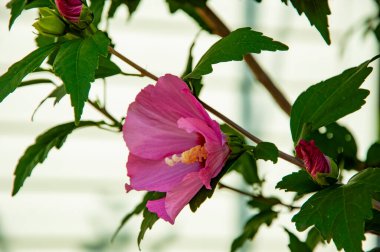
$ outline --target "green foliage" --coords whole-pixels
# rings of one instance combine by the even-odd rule
[[[314,139],[317,146],[324,154],[337,161],[338,165],[343,162],[345,170],[356,167],[358,162],[357,155],[357,147],[356,142],[353,136],[348,129],[336,123],[332,123],[324,127],[327,130],[323,133],[318,130],[313,131],[310,135],[309,139]],[[308,139],[308,137],[305,138]]]
[[[211,29],[203,19],[198,13],[196,10],[197,7],[203,8],[206,4],[207,0],[193,0],[189,1],[177,0],[166,0],[167,3],[170,11],[172,13],[178,12],[176,11],[181,10],[183,11],[193,19],[202,29],[211,33]]]
[[[51,1],[49,0],[27,0],[27,2],[24,9],[26,10],[34,8],[39,8],[44,7],[53,8],[53,5]]]
[[[380,214],[379,209],[374,209],[372,210],[373,214],[373,218],[369,220],[366,221],[365,226],[365,231],[368,232],[378,235],[380,235]],[[379,204],[378,202],[377,204]]]
[[[372,144],[368,150],[367,154],[366,163],[369,167],[380,167],[380,144],[379,142],[375,142],[377,143]]]
[[[297,236],[296,236],[292,233],[289,230],[285,229],[289,236],[289,242],[288,246],[291,252],[301,252],[299,251],[306,252],[310,252],[313,250],[309,248],[307,244],[299,240]]]
[[[99,58],[99,62],[98,67],[95,72],[95,77],[96,79],[100,78],[104,78],[119,74],[122,72],[120,68],[113,62],[109,59],[105,57],[101,56]]]
[[[380,192],[380,184],[378,183],[380,175],[380,169],[372,168],[368,168],[352,177],[346,185],[329,187],[315,194],[307,201],[303,205],[299,213],[294,216],[291,220],[296,223],[297,230],[302,231],[311,226],[315,226],[320,232],[322,237],[328,241],[332,238],[338,250],[343,249],[348,252],[353,251],[361,251],[361,241],[365,239],[364,234],[364,226],[365,220],[369,220],[373,217],[372,210],[372,195],[376,192]]]
[[[258,171],[255,158],[254,157],[250,151],[245,151],[244,153],[240,155],[240,157],[236,159],[236,161],[232,164],[230,169],[232,170],[236,170],[237,172],[241,174],[246,183],[250,185],[257,184],[261,184],[262,180],[259,178]]]
[[[295,172],[282,178],[282,179],[276,186],[276,188],[285,190],[286,192],[290,191],[291,192],[295,192],[298,194],[296,195],[301,195],[317,191],[321,189],[321,186],[314,182],[310,175],[304,170],[300,170],[297,172]]]
[[[93,23],[96,27],[100,23],[105,4],[105,0],[91,0],[91,4],[89,8],[90,8],[93,13],[94,16]]]
[[[9,27],[8,25],[9,30],[10,30],[13,24],[17,18],[22,12],[26,4],[26,0],[12,0],[7,4],[7,8],[11,9],[11,17],[9,23]]]
[[[55,105],[67,94],[64,85],[62,85],[57,87],[47,96],[47,97],[42,100],[34,111],[32,117],[32,121],[34,117],[34,116],[37,111],[42,105],[42,104],[50,98],[54,98],[54,101],[53,105]]]
[[[319,231],[314,227],[313,228],[312,227],[308,233],[306,240],[306,243],[310,249],[314,250],[315,248],[319,243],[324,242],[323,238],[321,236]]]
[[[290,0],[292,4],[297,11],[300,16],[303,12],[309,20],[311,25],[314,25],[318,30],[328,45],[331,43],[330,38],[328,27],[328,20],[327,16],[331,14],[328,3],[328,0]],[[288,0],[280,0],[286,4],[288,4]]]
[[[123,4],[127,6],[129,13],[129,18],[131,18],[133,14],[136,10],[140,3],[140,0],[111,0],[111,5],[108,12],[108,18],[110,18],[114,17],[115,14],[117,9]]]
[[[54,51],[58,44],[51,44],[46,46],[39,48],[29,54],[21,60],[11,66],[5,74],[0,77],[0,102],[4,100],[4,98],[14,91],[21,83],[25,76],[34,71],[38,67],[39,67],[48,55]]]
[[[55,59],[53,67],[55,72],[64,82],[67,93],[70,94],[71,99],[71,103],[74,108],[75,118],[75,122],[78,123],[82,114],[84,105],[88,98],[91,82],[95,81],[95,72],[98,67],[99,57],[102,56],[107,57],[109,40],[103,33],[98,31],[93,35],[87,38],[71,40],[64,42],[61,46]]]
[[[348,114],[360,109],[363,104],[365,104],[365,99],[368,95],[370,91],[359,88],[366,78],[371,73],[372,68],[367,65],[379,57],[376,57],[367,61],[356,67],[345,70],[344,72],[325,81],[323,81],[310,87],[299,96],[294,103],[291,113],[290,125],[293,140],[296,144],[305,132],[305,129],[314,130],[332,123]]]
[[[243,233],[234,240],[231,246],[231,252],[234,252],[244,244],[246,240],[252,240],[262,225],[265,224],[269,226],[274,219],[277,218],[277,212],[273,211],[269,209],[270,210],[262,211],[260,212],[249,219],[246,223],[243,230]]]
[[[216,42],[201,58],[192,72],[184,78],[189,78],[198,79],[202,76],[211,73],[213,70],[212,65],[222,62],[235,61],[239,61],[243,59],[244,55],[251,53],[259,53],[265,50],[265,51],[288,50],[287,46],[268,37],[262,35],[262,33],[251,30],[251,28],[248,27],[235,30],[225,37]]]
[[[72,122],[56,126],[50,129],[41,135],[37,137],[35,143],[28,148],[20,159],[17,165],[14,173],[15,177],[13,185],[13,189],[12,193],[13,197],[20,189],[24,183],[26,179],[30,176],[33,170],[38,163],[42,163],[46,159],[49,152],[53,147],[60,149],[64,143],[68,135],[75,129],[82,127],[94,126],[98,126],[100,123],[89,121],[84,121],[77,125],[77,126]]]
[[[268,197],[258,196],[256,197],[251,199],[248,203],[248,204],[250,207],[258,209],[259,211],[263,211],[270,210],[274,205],[281,204],[281,202],[278,198],[272,197]]]
[[[257,159],[262,159],[266,161],[269,160],[273,162],[273,163],[277,163],[278,159],[279,151],[277,147],[272,143],[266,142],[262,142],[258,144],[257,145],[253,150],[254,157]]]
[[[144,210],[148,200],[150,200],[164,197],[165,195],[164,193],[152,192],[147,192],[143,198],[143,200],[135,207],[133,211],[127,214],[122,220],[120,224],[113,235],[111,239],[111,241],[112,243],[120,231],[127,223],[133,216],[141,214]],[[142,238],[144,235],[145,234],[142,234]]]

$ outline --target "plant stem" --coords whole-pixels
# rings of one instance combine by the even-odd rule
[[[277,87],[266,72],[262,68],[251,54],[247,54],[244,58],[245,61],[251,71],[256,77],[259,82],[266,88],[280,107],[286,114],[290,115],[291,109],[291,105],[288,101],[284,95]],[[228,28],[214,12],[207,6],[203,7],[195,7],[195,9],[198,14],[202,19],[211,29],[213,33],[223,37],[227,36],[231,32]]]
[[[100,106],[95,102],[91,100],[88,100],[88,103],[99,112],[102,113],[102,114],[113,122],[115,126],[117,126],[120,132],[122,129],[122,125],[120,121],[119,121],[108,112],[105,108]]]
[[[243,191],[239,189],[226,185],[220,182],[218,184],[220,189],[224,189],[222,188],[228,189],[235,192],[240,194],[243,195],[250,197],[253,199],[255,199],[263,201],[267,201],[267,199],[265,197],[261,196],[257,196],[248,192]],[[290,210],[298,209],[300,207],[295,207],[291,205],[286,204],[281,202],[278,202],[280,203],[276,203],[291,209]]]
[[[222,114],[202,101],[200,100],[199,100],[202,105],[210,112],[225,122],[251,140],[256,143],[264,142],[262,140],[256,137]],[[155,75],[146,70],[116,51],[113,48],[109,47],[109,52],[117,57],[118,57],[123,60],[123,61],[137,70],[143,75],[149,77],[154,80],[157,81],[158,79]],[[302,161],[281,151],[279,151],[279,157],[283,159],[300,167],[304,167],[304,165]]]

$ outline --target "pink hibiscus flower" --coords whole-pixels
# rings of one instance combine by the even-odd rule
[[[193,95],[185,83],[178,77],[168,74],[159,78],[156,85],[149,85],[138,94],[135,100],[129,107],[123,130],[124,139],[130,151],[127,164],[127,173],[130,179],[130,184],[126,184],[126,189],[166,192],[166,196],[162,199],[147,201],[148,210],[155,213],[161,218],[173,224],[178,214],[189,202],[203,186],[211,190],[210,180],[219,174],[230,153],[225,137],[216,121],[212,120],[203,107]]]
[[[303,160],[305,164],[306,168],[307,171],[314,177],[316,177],[318,173],[322,174],[325,173],[327,174],[331,172],[331,168],[330,161],[319,149],[315,144],[314,140],[309,141],[301,140],[295,148],[297,156]]]
[[[79,22],[80,16],[82,9],[82,4],[81,0],[55,0],[59,13],[66,19],[71,22],[75,23]]]

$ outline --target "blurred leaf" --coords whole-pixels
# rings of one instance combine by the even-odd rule
[[[246,183],[250,185],[257,184],[261,184],[262,182],[258,175],[258,172],[255,158],[254,157],[251,152],[247,151],[240,155],[240,157],[231,165],[230,170],[235,170],[242,175],[242,176]]]
[[[111,0],[111,5],[108,12],[108,18],[110,18],[114,17],[115,14],[117,9],[123,4],[127,6],[129,13],[129,19],[136,10],[140,3],[140,0]]]
[[[149,192],[147,192],[143,198],[142,202],[137,205],[132,212],[128,213],[122,220],[120,224],[113,235],[111,239],[111,241],[112,243],[120,231],[123,227],[130,219],[132,217],[135,215],[140,215],[138,214],[142,213],[146,206],[146,204],[148,200],[161,198],[165,196],[165,193]]]
[[[53,67],[55,72],[62,80],[64,82],[67,93],[70,94],[71,99],[71,103],[74,108],[75,118],[77,124],[80,120],[85,102],[87,101],[91,82],[95,81],[95,72],[98,67],[99,57],[102,56],[107,56],[108,50],[109,40],[102,32],[98,31],[93,35],[89,37],[67,41],[63,43],[55,59]]]
[[[266,161],[269,160],[273,162],[273,163],[277,163],[278,159],[279,151],[276,146],[272,143],[266,142],[260,142],[253,150],[254,157],[257,159],[262,159]]]
[[[314,227],[313,228],[312,227],[308,233],[306,240],[306,243],[310,249],[314,250],[317,245],[321,242],[325,242],[324,241],[319,231]]]
[[[34,79],[30,80],[21,82],[18,86],[20,89],[20,87],[24,87],[33,85],[42,84],[51,84],[55,85],[55,84],[52,80],[48,79]]]
[[[327,16],[331,14],[328,3],[328,0],[290,0],[292,4],[297,11],[300,16],[303,12],[309,20],[311,25],[316,27],[326,42],[327,44],[331,44],[328,26],[329,28]],[[280,0],[286,4],[288,4],[288,0]]]
[[[312,251],[308,246],[306,243],[300,241],[297,236],[296,236],[292,233],[289,230],[285,229],[289,236],[289,242],[288,246],[291,252],[301,252],[299,251],[306,252],[310,252]]]
[[[50,129],[41,135],[37,137],[35,143],[28,148],[20,159],[17,165],[14,173],[15,177],[13,187],[12,196],[16,195],[24,183],[26,179],[30,176],[33,170],[38,163],[42,163],[46,159],[49,152],[53,147],[60,149],[64,143],[68,135],[75,129],[82,127],[94,126],[98,126],[100,123],[89,121],[83,121],[76,126],[74,122],[72,122],[56,126]]]
[[[369,167],[380,167],[380,143],[376,142],[377,143],[372,144],[368,150],[367,154],[366,163]]]
[[[50,98],[55,98],[54,102],[54,106],[55,105],[67,94],[64,85],[62,85],[57,87],[47,96],[47,97],[42,100],[34,111],[32,115],[32,121],[34,117],[34,116],[37,111],[41,106],[44,102]]]
[[[295,192],[299,195],[301,195],[321,190],[321,186],[314,182],[310,175],[304,170],[300,170],[297,172],[295,172],[282,178],[282,179],[276,186],[276,188],[285,190],[286,192],[290,191],[291,192]]]
[[[166,0],[168,6],[171,13],[175,13],[176,11],[181,10],[183,11],[192,18],[193,18],[196,23],[204,30],[211,33],[211,29],[203,19],[198,13],[196,10],[196,7],[204,7],[206,4],[207,0],[192,0],[188,1],[178,0]]]
[[[104,9],[105,4],[105,0],[91,0],[91,3],[90,8],[92,11],[94,16],[93,23],[96,27],[97,27],[101,20],[103,11]]]
[[[268,37],[262,35],[262,33],[251,30],[251,28],[248,27],[235,30],[225,37],[216,42],[201,58],[192,72],[184,78],[188,78],[198,79],[202,76],[211,73],[213,70],[212,65],[222,62],[235,61],[239,61],[243,59],[244,55],[251,53],[259,53],[264,50],[268,51],[287,50],[287,46]]]
[[[121,73],[121,69],[113,62],[109,59],[105,57],[101,56],[99,58],[99,62],[98,67],[95,72],[95,77],[96,79],[100,78],[104,78],[119,74]]]
[[[372,211],[373,215],[373,218],[369,220],[366,220],[365,225],[365,231],[368,232],[375,234],[379,236],[380,234],[380,212],[377,210],[373,209]]]
[[[258,231],[261,226],[261,225],[266,224],[268,227],[274,219],[277,218],[277,212],[275,212],[271,210],[267,210],[259,213],[248,220],[244,227],[243,232],[240,236],[235,239],[234,240],[231,246],[231,252],[235,252],[238,248],[242,247],[246,240],[252,240]]]
[[[316,193],[308,200],[304,203],[299,212],[291,219],[295,223],[298,231],[303,231],[311,226],[315,226],[320,232],[322,237],[328,241],[332,238],[338,250],[343,249],[348,252],[353,251],[361,251],[362,240],[364,240],[364,226],[365,220],[369,220],[373,218],[372,211],[372,195],[376,192],[380,192],[380,185],[379,181],[380,175],[380,169],[372,168],[368,168],[353,176],[346,185],[339,186],[332,186]]]
[[[344,163],[344,168],[348,169],[356,167],[358,161],[357,156],[357,147],[356,142],[353,135],[348,131],[348,129],[336,123],[332,123],[324,127],[326,131],[322,133],[318,130],[313,131],[310,135],[310,139],[314,139],[316,144],[324,154],[328,156],[337,161],[338,164],[343,161]]]
[[[0,102],[17,88],[21,83],[25,76],[34,71],[38,67],[39,67],[47,56],[54,51],[58,44],[51,44],[46,46],[39,48],[29,54],[21,60],[11,66],[6,73],[0,76]]]
[[[305,130],[305,126],[307,126],[314,130],[327,125],[361,108],[361,106],[365,104],[365,99],[368,95],[370,91],[363,89],[358,89],[373,69],[367,65],[379,57],[377,56],[363,63],[357,67],[351,68],[346,70],[342,73],[325,81],[323,81],[310,87],[297,98],[292,109],[290,122],[292,137],[294,142],[297,143],[300,138],[303,130]]]
[[[281,202],[278,198],[272,197],[255,197],[248,202],[248,204],[250,207],[259,209],[260,211],[264,211],[269,210],[274,206],[281,203]]]
[[[6,4],[7,8],[11,9],[11,16],[8,27],[9,29],[10,30],[13,24],[17,18],[22,12],[23,11],[26,4],[26,0],[12,0]]]

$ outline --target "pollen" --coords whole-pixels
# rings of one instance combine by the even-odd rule
[[[205,146],[198,145],[188,150],[183,152],[180,156],[176,154],[172,155],[172,157],[166,157],[165,159],[165,163],[170,166],[173,166],[178,163],[181,162],[185,164],[191,164],[197,162],[202,162],[206,160],[208,155],[207,150]]]

